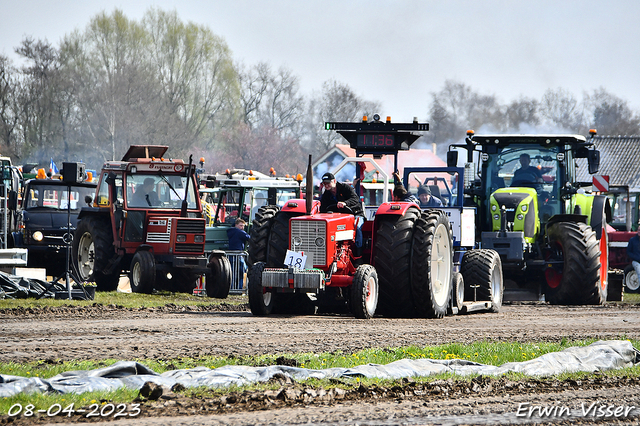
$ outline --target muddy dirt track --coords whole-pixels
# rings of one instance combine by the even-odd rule
[[[46,360],[50,362],[89,359],[166,359],[212,355],[220,356],[343,351],[347,353],[370,347],[422,346],[454,342],[467,343],[480,340],[528,342],[591,339],[640,339],[640,306],[621,303],[590,307],[572,307],[537,304],[505,305],[499,314],[476,314],[448,317],[438,320],[397,319],[375,318],[369,321],[357,320],[345,315],[253,317],[244,306],[176,307],[133,309],[103,306],[50,308],[31,310],[17,309],[0,311],[0,362]],[[344,395],[324,395],[324,390],[304,388],[283,380],[281,391],[272,395],[238,394],[229,399],[213,398],[207,402],[186,400],[179,394],[166,395],[155,401],[145,401],[141,417],[135,419],[136,424],[292,424],[455,424],[468,423],[487,424],[532,422],[536,417],[514,417],[519,402],[531,404],[553,404],[580,411],[582,402],[593,402],[640,407],[640,382],[636,379],[615,380],[597,377],[588,383],[558,383],[555,388],[547,383],[510,383],[502,379],[488,379],[476,384],[445,383],[435,387],[409,382],[394,387],[379,389],[355,389]],[[597,416],[571,417],[565,413],[557,418],[545,417],[536,421],[591,423],[598,420]],[[640,411],[631,409],[629,416],[598,419],[637,425]],[[22,418],[11,423],[24,425],[34,420]],[[133,420],[118,419],[118,425],[133,424]]]

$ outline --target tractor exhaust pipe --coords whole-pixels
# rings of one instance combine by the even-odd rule
[[[313,203],[313,182],[312,159],[312,155],[309,155],[308,164],[306,175],[306,213],[307,215],[311,214],[312,207]]]

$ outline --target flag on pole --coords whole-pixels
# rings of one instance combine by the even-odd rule
[[[55,163],[51,157],[50,166],[49,172],[50,172],[52,176],[56,174],[59,174],[59,171]]]

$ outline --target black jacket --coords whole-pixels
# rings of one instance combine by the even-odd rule
[[[335,197],[330,190],[325,190],[320,200],[320,212],[325,213],[327,212],[327,207],[334,205],[338,202],[344,202],[353,212],[357,216],[364,216],[361,199],[357,195],[353,187],[349,185],[340,182],[336,182],[336,193]]]

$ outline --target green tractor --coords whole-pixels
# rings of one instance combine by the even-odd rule
[[[468,130],[465,144],[452,144],[447,154],[448,166],[456,166],[459,152],[454,148],[464,148],[467,152],[466,168],[472,169],[475,158],[477,166],[475,171],[464,176],[477,176],[464,183],[465,205],[476,205],[478,214],[476,232],[482,248],[497,250],[502,262],[505,281],[504,300],[545,300],[553,304],[579,305],[584,304],[602,304],[607,300],[608,244],[606,225],[611,219],[611,208],[606,196],[587,194],[582,187],[592,185],[576,181],[577,163],[586,161],[590,174],[597,174],[600,156],[592,141],[580,135],[477,135]]]

